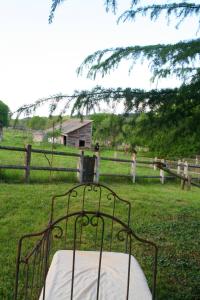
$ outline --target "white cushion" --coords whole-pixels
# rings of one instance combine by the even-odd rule
[[[128,267],[128,254],[111,252],[102,252],[102,259],[100,283],[99,300],[126,300]],[[72,271],[73,251],[71,250],[60,250],[55,253],[49,270],[47,275],[46,284],[45,300],[66,300],[70,299],[71,293],[71,283]],[[96,300],[98,271],[99,252],[93,251],[76,251],[75,266],[74,287],[73,300]],[[129,300],[148,300],[152,299],[151,293],[147,284],[145,276],[139,264],[135,258],[131,255],[131,267],[129,293]],[[43,300],[43,291],[42,290],[39,300]]]

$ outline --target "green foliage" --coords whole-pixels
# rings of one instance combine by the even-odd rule
[[[176,123],[172,120],[165,118],[165,122],[163,124],[163,114],[162,117],[158,114],[146,113],[120,115],[104,114],[99,114],[91,115],[90,117],[93,121],[93,139],[100,142],[101,144],[106,145],[115,146],[123,143],[133,148],[137,145],[140,146],[147,147],[151,152],[155,156],[168,158],[175,157],[191,157],[200,154],[200,143],[199,139],[200,131],[200,110],[195,108],[194,111],[181,114],[176,116]]]
[[[28,128],[28,124],[31,118],[32,117],[25,117],[27,118],[18,119],[18,120],[11,118],[9,123],[11,127],[16,128],[24,129]]]
[[[52,4],[51,5],[51,10],[49,16],[49,23],[52,23],[53,22],[54,14],[57,8],[61,3],[65,1],[66,0],[51,0]],[[115,0],[105,0],[105,5],[107,12],[110,8],[115,13],[117,9],[117,1]],[[137,0],[132,0],[132,3],[137,3]]]
[[[134,130],[133,139],[136,144],[142,144],[147,146],[158,155],[192,155],[200,153],[198,138],[199,134],[199,122],[200,104],[199,100],[200,84],[200,71],[199,67],[200,39],[195,40],[181,41],[175,44],[164,44],[141,46],[135,46],[112,48],[98,51],[87,57],[79,68],[77,73],[82,74],[83,70],[88,69],[88,77],[96,78],[97,72],[104,76],[112,70],[117,68],[123,60],[130,60],[130,69],[131,71],[136,61],[149,61],[149,65],[153,73],[153,79],[175,75],[184,80],[181,88],[157,90],[151,90],[148,92],[141,90],[126,89],[126,94],[120,89],[121,97],[125,102],[125,111],[131,112],[135,110],[139,112],[146,111],[146,113],[142,119],[138,117],[134,125]],[[132,7],[119,17],[119,21],[135,20],[138,15],[148,16],[153,20],[157,20],[162,13],[166,14],[168,21],[175,16],[177,21],[177,28],[186,17],[193,16],[198,16],[200,12],[200,4],[181,2],[168,3],[160,5],[152,5],[136,6],[140,1],[136,3],[132,3]],[[110,102],[114,100],[110,96]],[[119,88],[116,94],[119,95]],[[107,92],[103,88],[103,93]],[[113,89],[112,94],[116,93]]]
[[[162,13],[166,13],[165,14],[167,18],[168,22],[170,22],[170,17],[174,17],[179,20],[176,26],[178,28],[180,24],[184,21],[186,17],[197,16],[200,11],[200,6],[199,4],[184,2],[174,3],[176,2],[172,3],[168,3],[159,5],[154,4],[152,5],[148,5],[144,7],[137,7],[134,9],[132,8],[126,11],[119,17],[119,22],[120,20],[124,21],[131,20],[131,21],[135,20],[138,15],[146,16],[149,14],[150,19],[156,21]]]
[[[88,67],[88,76],[94,78],[99,72],[103,77],[112,70],[118,67],[123,60],[130,60],[130,69],[132,69],[136,61],[148,61],[153,74],[153,79],[173,75],[178,76],[182,81],[182,85],[176,88],[170,89],[153,90],[147,91],[140,89],[127,88],[107,89],[98,86],[89,91],[85,90],[81,91],[75,91],[73,95],[56,95],[53,97],[39,100],[33,104],[25,106],[19,109],[17,113],[35,111],[37,107],[49,101],[50,105],[50,113],[54,112],[57,105],[62,101],[65,103],[63,111],[73,102],[72,114],[82,115],[91,112],[95,112],[101,108],[102,103],[115,105],[122,101],[124,105],[125,116],[135,113],[137,117],[132,119],[125,117],[118,129],[118,134],[117,139],[122,140],[127,140],[129,144],[148,146],[151,150],[156,151],[162,155],[175,154],[179,155],[198,154],[200,150],[198,141],[199,131],[199,124],[200,104],[199,100],[200,88],[200,68],[199,64],[200,54],[200,38],[191,40],[181,41],[174,44],[162,44],[154,45],[121,47],[102,50],[88,56],[78,70],[79,75]],[[153,4],[149,5],[144,0],[144,5],[140,5],[141,1],[131,1],[130,9],[120,16],[119,21],[135,20],[138,15],[148,17],[152,20],[157,20],[163,13],[167,16],[169,21],[175,17],[177,28],[187,17],[198,17],[200,12],[200,5],[195,3],[176,1],[172,3],[167,2],[157,5]],[[101,122],[101,127],[96,131],[105,140],[105,135],[109,136],[112,126],[112,122],[106,119]],[[112,9],[116,13],[118,0],[105,0],[106,10]],[[52,0],[52,17],[58,5],[63,1],[59,0]]]
[[[162,45],[162,44],[142,46],[129,46],[124,48],[120,47],[107,49],[95,52],[95,53],[87,57],[79,68],[78,73],[82,73],[83,69],[88,68],[88,77],[95,78],[97,73],[99,73],[103,76],[119,66],[119,63],[126,59],[127,59],[131,62],[130,71],[132,69],[135,63],[140,59],[141,63],[144,59],[148,60],[150,64],[150,68],[153,72],[154,77],[166,77],[174,74],[184,80],[190,76],[195,76],[199,71],[199,65],[200,41],[198,37],[196,40],[181,41],[175,44]],[[130,9],[126,11],[119,17],[118,21],[126,22],[128,20],[135,20],[138,15],[145,17],[149,16],[151,20],[157,20],[163,12],[165,13],[169,22],[171,18],[175,17],[178,22],[176,26],[177,28],[187,17],[196,16],[198,18],[200,11],[200,5],[193,3],[176,1],[173,3],[166,3],[159,5],[149,5],[144,2],[144,6],[137,6],[141,1],[133,1]],[[115,0],[112,7],[116,6],[116,2]],[[112,5],[111,0],[108,5]]]
[[[89,116],[89,118],[93,121],[92,126],[93,143],[94,142],[100,142],[104,144],[105,144],[105,135],[103,135],[102,128],[102,123],[103,123],[105,119],[109,117],[109,114],[107,113],[97,113]]]
[[[5,103],[0,100],[0,122],[1,122],[3,126],[8,126],[9,124],[9,108]]]
[[[186,75],[196,75],[199,69],[198,62],[195,66],[194,62],[199,59],[200,47],[200,39],[179,42],[175,44],[163,45],[131,46],[124,48],[119,47],[115,48],[106,49],[102,51],[98,51],[86,58],[81,66],[78,70],[78,73],[81,73],[83,68],[89,67],[88,76],[94,78],[98,71],[103,76],[112,70],[118,67],[120,62],[125,59],[129,59],[131,62],[131,69],[136,61],[144,59],[144,58],[150,61],[150,67],[153,71],[155,77],[166,77],[173,74],[184,79]],[[195,3],[176,1],[172,3],[165,3],[157,5],[156,4],[148,5],[144,0],[144,5],[138,5],[143,1],[133,0],[129,9],[127,10],[119,17],[118,21],[126,22],[128,20],[135,20],[138,15],[145,17],[149,16],[151,20],[157,20],[163,12],[168,19],[168,22],[175,17],[177,21],[177,28],[187,17],[196,16],[198,21],[200,10],[200,5]],[[106,10],[112,9],[115,13],[117,9],[117,3],[120,1],[114,0],[105,0]],[[52,0],[52,9],[50,17],[54,13],[57,7],[62,1],[60,0]]]
[[[177,122],[177,125],[173,124],[170,126],[163,124],[158,120],[158,123],[161,123],[160,127],[157,126],[156,120],[152,120],[148,113],[145,117],[136,128],[137,132],[137,137],[141,136],[142,138],[141,142],[149,148],[153,152],[155,156],[164,157],[190,157],[200,153],[200,142],[198,138],[200,131],[200,127],[199,120],[200,116],[199,111],[197,114],[187,118],[182,121]]]
[[[122,143],[123,138],[121,129],[123,120],[121,116],[119,115],[109,114],[101,123],[97,128],[96,132],[96,136],[98,136],[101,142],[103,139],[106,143],[108,146],[108,144],[113,147],[117,146],[117,145]]]
[[[27,129],[29,128],[33,130],[42,130],[47,129],[53,127],[53,124],[59,124],[64,121],[69,119],[69,116],[62,116],[62,119],[60,116],[42,117],[38,116],[34,116],[32,117],[28,117],[19,119],[19,117],[16,121],[16,119],[11,119],[10,122],[10,126],[20,129]]]
[[[33,117],[29,119],[28,123],[28,127],[34,130],[42,130],[46,128],[47,123],[47,119],[46,117],[34,116]]]
[[[49,23],[52,23],[54,17],[54,13],[58,5],[62,2],[64,2],[64,0],[52,0],[51,11],[49,17]]]
[[[60,136],[61,134],[61,130],[59,129],[54,129],[56,130],[47,132],[46,136],[48,137],[46,138],[55,138]]]
[[[143,63],[144,59],[151,61],[149,65],[153,73],[153,79],[161,77],[166,77],[174,74],[180,78],[185,80],[192,75],[196,75],[199,71],[199,67],[195,67],[195,62],[199,60],[200,56],[200,38],[195,40],[185,41],[174,44],[165,44],[142,46],[131,46],[123,48],[122,47],[106,49],[101,51],[98,51],[91,55],[86,58],[78,69],[78,74],[82,74],[84,69],[88,68],[87,77],[95,79],[97,74],[100,73],[103,77],[111,71],[118,68],[119,64],[125,60],[129,60],[131,64],[130,69],[131,71],[135,63],[139,60]]]
[[[115,147],[118,145],[126,144],[130,146],[132,145],[136,145],[135,140],[135,133],[134,135],[135,127],[135,120],[136,116],[131,114],[124,115],[120,115],[105,113],[98,113],[96,114],[90,115],[90,119],[94,120],[93,121],[93,139],[94,141],[98,141],[102,146],[102,144],[108,146]],[[140,144],[139,142],[138,145]]]

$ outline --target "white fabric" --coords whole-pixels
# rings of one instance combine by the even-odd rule
[[[99,300],[126,300],[128,265],[128,254],[109,252],[102,252],[102,259],[100,283]],[[55,253],[46,280],[46,285],[45,300],[66,300],[70,299],[71,291],[71,284],[73,253],[71,250],[60,250]],[[95,300],[96,298],[98,272],[99,252],[91,251],[76,251],[75,266],[74,287],[73,300]],[[135,258],[131,255],[131,268],[129,294],[129,300],[148,300],[152,299],[151,293],[147,284],[145,276],[139,264]],[[41,292],[39,300],[43,300]]]

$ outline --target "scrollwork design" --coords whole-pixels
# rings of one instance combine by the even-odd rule
[[[85,190],[89,192],[93,190],[92,184],[87,184],[86,188],[87,189]]]
[[[115,194],[110,192],[110,193],[107,194],[107,198],[109,201],[113,201],[111,200],[115,201],[115,197],[116,195]]]
[[[121,229],[121,231],[120,229],[116,235],[117,239],[121,242],[122,242],[126,241],[127,237],[127,235],[130,235],[131,234],[130,230],[126,229]]]
[[[88,226],[90,222],[88,215],[87,215],[83,213],[81,214],[77,217],[77,221],[79,221],[80,218],[81,226]]]
[[[70,193],[70,197],[76,198],[78,195],[78,194],[77,190],[72,190]]]
[[[92,185],[92,189],[94,192],[98,192],[98,189],[100,192],[100,186],[98,186],[94,184]]]
[[[100,192],[100,186],[97,185],[92,183],[89,183],[86,187],[86,191],[89,192],[93,192],[91,191],[95,192],[98,192],[98,189]]]
[[[98,214],[98,211],[96,214],[92,216],[90,220],[90,224],[95,227],[97,227],[99,222],[100,221],[98,220],[103,218]]]
[[[59,226],[57,225],[52,228],[52,233],[54,229],[55,230],[59,230],[57,231],[59,232],[54,234],[54,238],[59,239],[61,239],[63,235],[63,229]]]

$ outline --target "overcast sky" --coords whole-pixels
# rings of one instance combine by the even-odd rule
[[[132,22],[116,24],[117,17],[110,13],[106,13],[103,0],[68,0],[58,7],[53,23],[48,25],[48,18],[51,2],[50,0],[0,0],[0,39],[1,43],[0,52],[0,99],[10,107],[11,111],[15,111],[19,106],[33,102],[38,99],[59,93],[70,94],[76,89],[90,89],[98,84],[107,87],[137,87],[146,89],[155,88],[156,84],[150,83],[147,65],[137,65],[132,73],[128,76],[128,64],[124,64],[116,71],[103,79],[99,75],[95,81],[81,77],[77,77],[76,70],[86,56],[97,50],[110,47],[164,43],[172,43],[182,40],[196,38],[197,20],[189,19],[181,25],[180,29],[176,30],[172,25],[168,27],[163,17],[160,21],[154,22],[139,17],[136,22]],[[178,83],[174,80],[163,80],[158,83],[158,87],[174,86]],[[128,8],[129,1],[121,0],[123,7],[119,7],[119,11]]]

